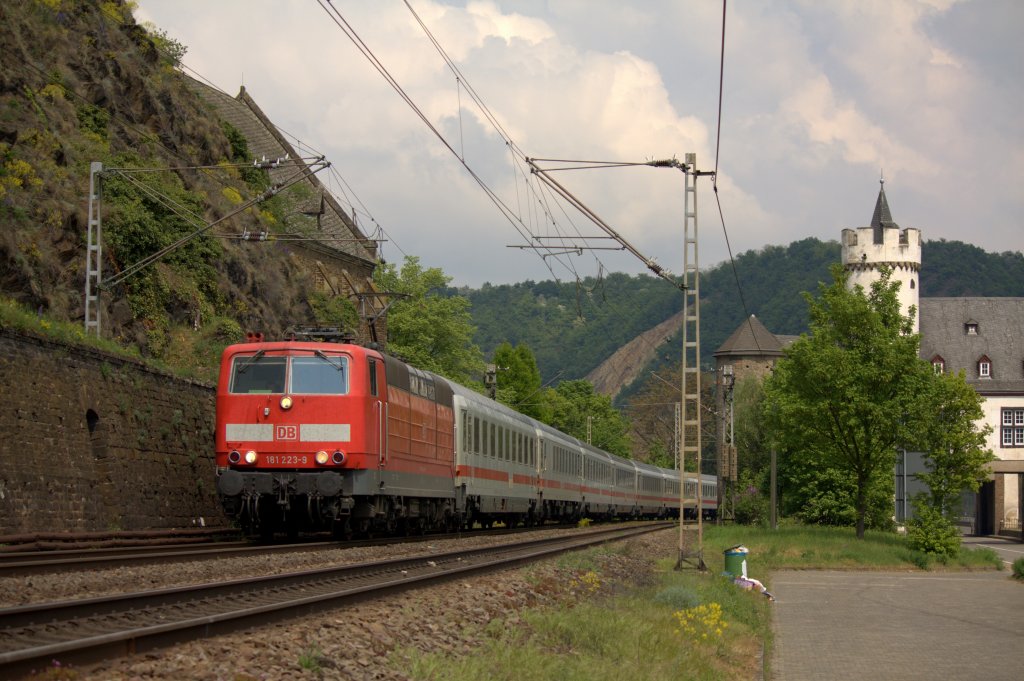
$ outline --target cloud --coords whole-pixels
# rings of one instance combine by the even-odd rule
[[[863,225],[873,209],[880,169],[897,222],[921,228],[925,238],[964,239],[993,250],[1024,248],[1021,199],[1024,90],[1013,66],[1024,62],[1024,50],[1010,28],[1024,20],[1024,6],[1012,1],[843,0],[781,4],[752,0],[728,5],[718,188],[734,253],[811,236],[835,240],[842,228]],[[696,153],[701,170],[714,168],[716,151],[721,5],[663,0],[623,3],[610,0],[414,1],[413,7],[461,72],[459,80],[403,4],[333,0],[339,11],[448,143],[534,233],[555,234],[550,214],[569,232],[598,233],[578,215],[564,216],[550,195],[535,192],[489,117],[493,115],[523,153],[536,157],[638,161]],[[419,254],[426,266],[439,266],[465,284],[551,277],[550,265],[562,276],[597,273],[596,256],[610,269],[645,271],[637,259],[612,252],[588,252],[568,268],[505,246],[523,239],[451,154],[319,6],[309,2],[288,6],[266,0],[170,3],[142,0],[138,18],[149,18],[190,47],[184,62],[232,93],[242,83],[276,124],[326,154],[391,237],[384,252]],[[557,179],[643,252],[661,255],[664,266],[679,269],[683,197],[681,172],[642,168],[561,173]],[[708,177],[698,182],[703,263],[719,262],[727,256]],[[488,107],[488,114],[471,102],[470,85]]]

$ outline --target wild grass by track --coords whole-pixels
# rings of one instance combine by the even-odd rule
[[[851,529],[787,526],[774,531],[749,527],[708,525],[704,529],[703,554],[708,570],[675,569],[677,552],[658,559],[645,586],[625,590],[607,587],[613,577],[602,574],[602,553],[624,550],[613,546],[590,550],[562,558],[579,576],[579,586],[590,594],[557,607],[536,608],[493,621],[486,630],[485,643],[470,655],[457,658],[406,650],[393,661],[413,679],[455,681],[624,681],[663,681],[669,679],[756,679],[772,646],[772,602],[759,594],[737,588],[723,573],[725,550],[740,543],[748,549],[748,572],[771,588],[771,572],[782,569],[918,570],[923,569],[1000,569],[1001,562],[992,550],[964,550],[959,557],[941,562],[910,550],[902,536],[871,531],[860,541]],[[696,540],[696,533],[687,532],[686,541]]]

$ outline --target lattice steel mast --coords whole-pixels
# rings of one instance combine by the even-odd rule
[[[682,328],[681,389],[682,400],[679,450],[680,454],[680,519],[679,552],[676,569],[689,565],[705,571],[703,548],[701,463],[700,325],[698,235],[696,177],[701,174],[696,169],[696,154],[687,153],[683,167],[685,179],[684,218],[684,242],[682,288],[684,295]],[[686,548],[684,512],[687,497],[687,479],[685,468],[687,453],[695,457],[697,466],[694,488],[694,507],[697,520],[697,545],[695,550]]]

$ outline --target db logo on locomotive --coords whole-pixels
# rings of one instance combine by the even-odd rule
[[[275,440],[282,441],[297,440],[298,436],[298,425],[275,425]]]

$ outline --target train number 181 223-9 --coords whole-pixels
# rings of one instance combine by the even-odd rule
[[[307,455],[266,455],[264,460],[267,465],[307,465],[309,458]]]

